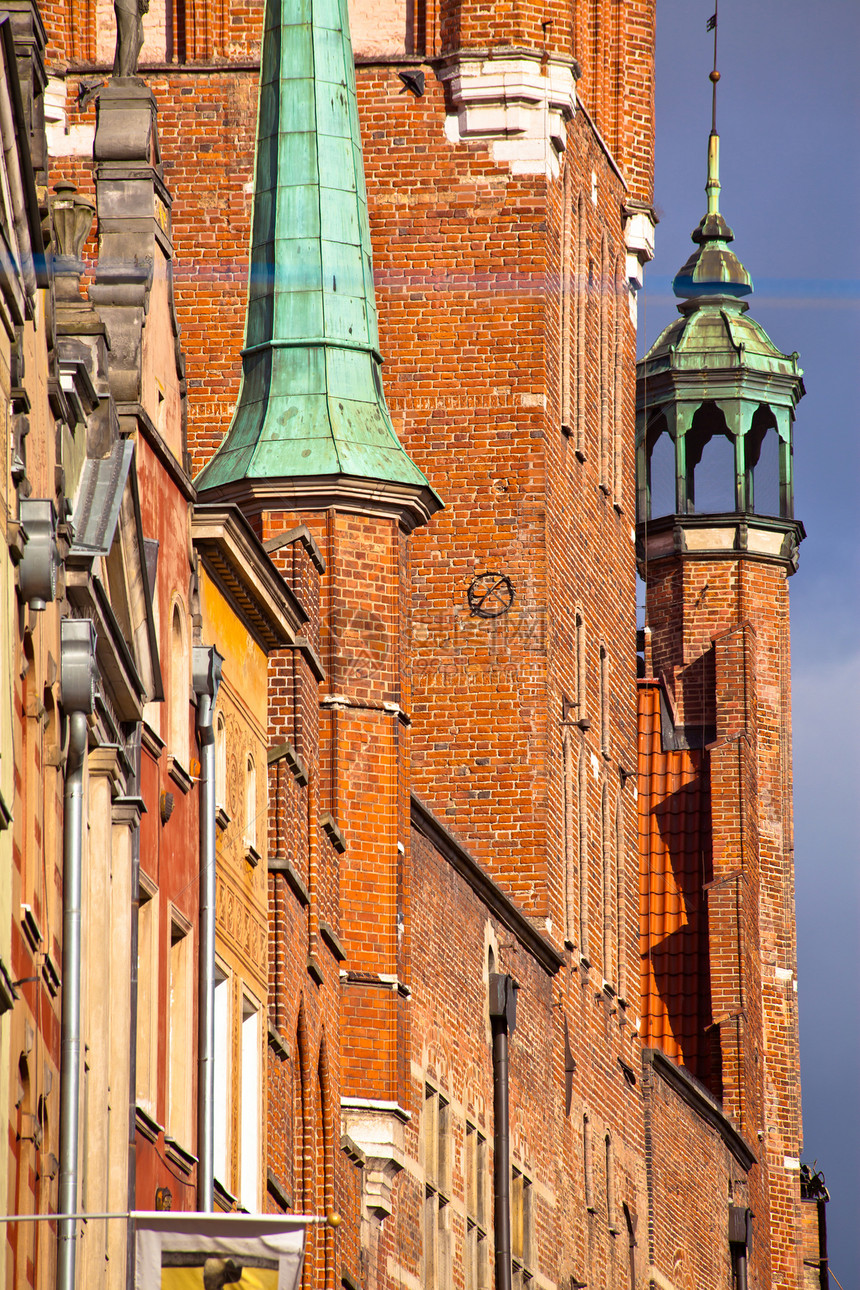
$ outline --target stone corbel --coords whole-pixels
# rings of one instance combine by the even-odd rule
[[[560,157],[565,148],[567,122],[574,116],[577,104],[575,86],[579,68],[573,59],[546,57],[533,52],[509,50],[498,56],[472,56],[461,53],[438,73],[446,88],[450,110],[446,125],[446,135],[453,143],[463,139],[488,141],[494,161],[507,164],[514,174],[546,174],[549,179],[560,174]]]
[[[392,1191],[397,1174],[403,1169],[405,1162],[405,1125],[410,1117],[409,1113],[393,1103],[343,1098],[341,1103],[342,1131],[359,1149],[365,1158],[362,1173],[362,1203],[365,1217],[381,1220],[392,1214]]]
[[[658,220],[652,208],[646,204],[630,200],[625,205],[623,215],[627,265],[626,270],[631,287],[635,292],[642,288],[644,280],[644,265],[653,259],[655,251],[654,240],[655,231]]]

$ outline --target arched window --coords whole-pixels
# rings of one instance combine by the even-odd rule
[[[686,436],[687,502],[689,513],[716,514],[736,511],[736,487],[735,442],[727,428],[723,415],[714,403],[705,403],[694,414],[692,426]]]
[[[609,250],[607,237],[604,232],[601,242],[599,290],[599,485],[605,493],[609,493],[609,477],[611,457],[611,431],[612,411],[611,402],[614,384],[611,366],[613,347],[613,294],[609,268]]]
[[[309,1141],[307,1067],[307,1047],[304,1016],[300,1008],[296,1031],[295,1054],[293,1061],[293,1077],[292,1082],[293,1100],[292,1113],[294,1203],[298,1212],[308,1212],[312,1200],[308,1195],[309,1175],[308,1147]]]
[[[616,881],[616,913],[617,927],[616,934],[617,956],[617,987],[619,999],[626,1003],[627,979],[626,930],[626,849],[624,811],[622,796],[620,791],[616,794],[615,811],[615,859]]]
[[[586,1208],[589,1212],[593,1212],[595,1208],[594,1199],[591,1127],[588,1114],[584,1113],[582,1127],[583,1135],[583,1179]]]
[[[226,723],[223,713],[218,712],[216,716],[215,735],[215,798],[217,806],[226,809],[226,783],[227,779],[226,768]]]
[[[576,902],[575,857],[576,853],[574,829],[575,768],[573,742],[573,737],[566,723],[562,731],[563,822],[563,847],[565,911],[565,937],[568,944],[572,946],[575,942]]]
[[[584,959],[589,960],[589,932],[588,845],[587,772],[588,768],[586,746],[583,738],[580,748],[578,770],[578,793],[579,843],[579,906],[581,954]]]
[[[607,651],[604,645],[601,644],[599,654],[599,668],[601,751],[605,756],[609,756],[611,739],[610,733],[609,692],[609,660]]]
[[[605,1163],[607,1220],[610,1231],[615,1232],[617,1228],[615,1201],[614,1155],[611,1137],[608,1131],[605,1136]]]
[[[646,446],[647,514],[645,518],[650,519],[674,514],[676,510],[676,468],[675,445],[666,428],[665,418],[659,417],[649,430]]]
[[[261,1115],[262,1109],[262,1079],[260,1007],[248,996],[242,997],[241,1049],[240,1177],[239,1182],[239,1195],[242,1206],[250,1213],[259,1212],[260,1203],[262,1135]]]
[[[586,633],[583,614],[578,609],[575,616],[576,683],[576,696],[577,716],[581,719],[587,714],[586,665]]]
[[[334,1208],[334,1193],[332,1179],[330,1120],[330,1108],[328,1102],[324,1040],[320,1052],[317,1075],[316,1102],[316,1168],[315,1172],[317,1213],[324,1213]],[[334,1250],[332,1229],[327,1226],[318,1230],[320,1234],[320,1258],[318,1266],[318,1285],[327,1288],[333,1285],[333,1262]]]
[[[247,848],[257,851],[257,800],[256,769],[253,756],[248,754],[246,761],[245,806],[245,827],[244,840]]]
[[[168,751],[186,770],[189,762],[189,712],[190,676],[184,610],[177,600],[173,606],[171,618],[169,666],[170,679],[168,721]]]
[[[568,158],[563,175],[560,270],[561,283],[560,298],[560,416],[562,432],[569,435],[572,429],[571,384],[571,287],[573,215],[572,187],[571,183],[572,165]]]
[[[576,383],[575,388],[575,441],[576,453],[580,460],[584,460],[585,387],[587,332],[587,276],[586,241],[587,221],[585,197],[581,192],[578,197],[576,228],[575,309],[576,322],[575,341]]]
[[[614,284],[614,332],[612,422],[612,461],[611,466],[613,503],[620,509],[622,504],[624,421],[624,355],[625,303],[628,291],[625,258],[620,254],[616,257]]]
[[[615,942],[616,922],[615,903],[616,889],[615,876],[613,872],[613,853],[614,829],[611,817],[610,802],[608,786],[604,784],[601,796],[602,903],[603,913],[602,927],[603,937],[603,976],[605,981],[611,983],[615,982]]]
[[[781,515],[780,494],[780,443],[774,416],[769,408],[762,406],[755,413],[751,427],[744,438],[744,453],[746,510],[757,514],[775,517]]]

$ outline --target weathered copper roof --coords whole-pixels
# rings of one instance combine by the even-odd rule
[[[366,195],[346,0],[267,0],[262,56],[249,291],[242,382],[238,404],[226,438],[197,480],[200,493],[246,481],[304,477],[339,477],[391,483],[421,492],[426,513],[442,505],[401,445],[391,423],[382,388]]]

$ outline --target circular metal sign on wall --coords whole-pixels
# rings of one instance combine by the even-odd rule
[[[468,588],[467,598],[471,614],[484,618],[496,618],[508,612],[514,600],[514,590],[512,582],[508,577],[497,572],[486,572],[476,576]]]

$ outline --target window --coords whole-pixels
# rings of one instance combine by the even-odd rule
[[[584,717],[587,711],[586,666],[586,633],[583,615],[581,611],[577,611],[575,617],[576,684],[576,700],[577,714],[580,719]]]
[[[511,1191],[511,1238],[512,1260],[512,1283],[515,1288],[523,1287],[531,1282],[532,1275],[529,1269],[532,1261],[532,1183],[522,1171],[515,1166],[512,1168]]]
[[[158,1030],[158,901],[154,897],[156,889],[141,886],[138,915],[138,977],[136,1063],[136,1100],[155,1118],[157,1114],[156,1101],[156,1085]]]
[[[626,1003],[627,980],[626,927],[626,850],[624,808],[620,790],[616,796],[615,811],[616,908],[617,926],[616,936],[617,954],[617,983],[619,1002]]]
[[[619,254],[616,260],[614,290],[614,339],[613,378],[614,384],[612,426],[612,461],[611,465],[613,500],[617,509],[621,510],[622,498],[622,484],[624,412],[623,392],[624,388],[624,319],[625,311],[622,307],[628,292],[625,260],[623,254]]]
[[[245,829],[244,840],[247,849],[257,852],[257,806],[256,771],[253,757],[249,754],[246,760]]]
[[[760,515],[777,516],[785,513],[781,503],[780,441],[774,415],[766,405],[762,405],[755,413],[751,427],[743,439],[746,502],[745,509]]]
[[[449,1109],[447,1100],[428,1084],[425,1088],[424,1122],[425,1201],[424,1206],[424,1290],[446,1290],[449,1284],[447,1214],[450,1197]]]
[[[736,508],[736,482],[735,441],[728,431],[724,416],[715,403],[705,403],[695,412],[691,428],[685,436],[687,483],[687,509],[689,513],[709,514],[734,512]]]
[[[640,520],[675,514],[676,508],[676,466],[675,445],[666,428],[665,419],[661,417],[656,421],[653,431],[649,431],[646,442],[646,515],[640,515]]]
[[[190,927],[185,921],[174,920],[171,924],[169,960],[169,1041],[168,1064],[169,1078],[167,1128],[169,1136],[187,1149],[192,1143],[193,1110],[192,1105],[194,1045],[192,1029],[193,1015],[193,948]]]
[[[575,943],[576,897],[574,816],[575,782],[573,737],[566,721],[562,730],[563,821],[563,854],[565,885],[565,934],[567,942],[570,946]]]
[[[584,195],[580,193],[577,206],[576,235],[576,264],[574,284],[575,290],[575,315],[576,319],[575,336],[576,383],[575,388],[575,436],[576,454],[580,460],[584,460],[585,385],[587,330],[586,257],[586,205]]]
[[[169,673],[170,677],[168,723],[169,752],[180,764],[183,769],[187,769],[189,761],[189,717],[190,671],[186,645],[184,615],[180,605],[177,601],[173,607],[171,620]]]
[[[230,1156],[231,1144],[231,1113],[232,1035],[231,978],[216,966],[215,973],[214,1004],[214,1134],[213,1154],[214,1174],[218,1182],[230,1193],[233,1188]]]
[[[306,1045],[303,1013],[300,1009],[296,1031],[291,1083],[292,1103],[292,1148],[294,1204],[299,1212],[303,1212],[306,1206],[310,1208],[308,1157],[310,1143],[305,1141],[309,1131],[308,1120],[309,1091],[306,1085]]]
[[[572,165],[568,159],[564,172],[562,199],[563,203],[561,237],[560,341],[561,427],[563,432],[569,435],[572,429],[571,386],[571,258],[572,224],[573,216],[571,186]]]
[[[615,880],[613,872],[613,852],[614,830],[608,786],[604,784],[601,796],[602,900],[603,912],[603,976],[605,982],[614,983],[616,978],[615,959]]]
[[[583,738],[580,746],[578,770],[579,861],[579,908],[581,956],[588,961],[589,953],[589,898],[588,875],[588,810],[587,806],[588,778],[587,749]]]
[[[601,644],[599,654],[599,694],[601,751],[606,758],[610,755],[609,683],[609,660],[607,651],[604,645]]]
[[[616,1233],[618,1229],[615,1205],[615,1189],[614,1156],[611,1137],[608,1132],[605,1136],[605,1165],[607,1221],[610,1232]]]
[[[611,462],[612,395],[614,391],[614,381],[612,369],[612,361],[614,350],[613,292],[609,267],[609,251],[607,238],[604,233],[601,243],[599,290],[599,484],[604,493],[608,493]]]
[[[595,1208],[594,1199],[592,1150],[591,1131],[589,1117],[587,1113],[583,1115],[583,1180],[586,1209],[590,1212],[594,1212]]]
[[[241,1206],[250,1213],[258,1213],[261,1175],[261,1081],[260,1016],[258,1006],[246,996],[242,1000],[241,1055],[240,1169],[239,1194]]]
[[[475,1124],[467,1120],[465,1142],[466,1255],[465,1260],[466,1290],[487,1290],[489,1282],[489,1257],[487,1241],[486,1197],[487,1183],[487,1140]]]
[[[225,809],[227,804],[226,741],[226,723],[223,713],[219,712],[216,717],[215,736],[215,794],[216,806]]]

